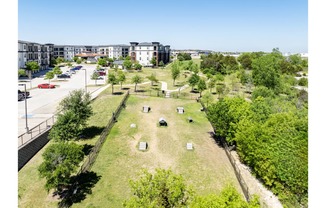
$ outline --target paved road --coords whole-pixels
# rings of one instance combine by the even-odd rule
[[[30,96],[27,100],[27,117],[28,125],[29,129],[30,129],[36,126],[40,123],[51,117],[55,112],[59,102],[73,90],[78,89],[85,89],[85,70],[80,70],[75,74],[73,74],[72,78],[65,80],[55,80],[51,81],[51,84],[60,85],[55,89],[39,89],[35,88],[38,84],[43,83],[48,83],[48,81],[41,77],[33,78],[31,83],[29,82],[23,82],[19,81],[19,83],[25,83],[27,88],[30,92]],[[25,105],[25,101],[18,101],[18,136],[26,132]],[[94,85],[96,81],[89,79],[92,73],[96,67],[96,65],[86,65],[82,65],[86,70],[87,85]],[[100,86],[96,87],[87,87],[87,92],[93,92],[99,89]],[[105,80],[98,80],[96,84],[101,84],[105,83]],[[62,67],[62,72],[69,69],[66,67]],[[24,89],[24,86],[19,86],[19,89]]]

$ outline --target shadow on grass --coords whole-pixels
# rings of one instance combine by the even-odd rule
[[[210,137],[214,139],[215,142],[219,147],[224,148],[222,141],[224,139],[222,137],[217,135],[212,131],[206,133],[210,134]]]
[[[84,144],[83,147],[82,151],[83,151],[85,155],[89,155],[89,154],[94,146],[95,145]]]
[[[81,134],[80,139],[81,140],[91,139],[92,138],[97,135],[101,134],[101,133],[104,129],[104,127],[92,126],[84,128]]]
[[[122,92],[114,92],[113,95],[121,95],[125,93]]]
[[[136,90],[137,94],[139,91],[139,93],[143,92],[147,92],[144,90]]]
[[[125,87],[123,87],[122,90],[129,90],[131,88]]]
[[[92,171],[88,172],[87,170],[87,172],[79,174],[79,175],[71,177],[70,180],[70,185],[69,189],[58,194],[61,196],[59,197],[63,199],[59,202],[58,207],[71,207],[74,203],[78,203],[84,200],[85,199],[87,194],[92,194],[92,189],[99,180],[100,180],[101,176],[98,175],[94,172]]]

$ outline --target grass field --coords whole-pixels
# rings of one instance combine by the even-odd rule
[[[45,179],[40,178],[37,168],[42,162],[42,154],[48,145],[49,146],[52,142],[51,140],[47,145],[38,152],[18,173],[18,203],[19,207],[29,208],[30,207],[57,207],[57,200],[53,199],[53,198],[49,192],[48,194],[44,187],[45,183]],[[122,99],[122,96],[112,96],[107,89],[99,96],[92,102],[92,106],[94,114],[88,122],[88,128],[94,128],[99,129],[104,128],[111,116],[113,112],[118,105]],[[98,135],[91,135],[91,138],[79,141],[78,143],[82,145],[85,144],[94,145],[97,140],[99,136],[100,132],[99,131]]]
[[[73,205],[73,207],[122,207],[122,202],[131,196],[128,179],[138,179],[138,174],[143,167],[152,171],[156,168],[171,168],[175,173],[182,174],[188,185],[191,185],[198,194],[218,193],[227,183],[233,183],[240,193],[241,191],[231,165],[223,149],[219,147],[211,137],[212,128],[204,113],[200,111],[200,104],[192,100],[171,99],[135,96],[130,96],[127,102],[126,107],[121,113],[118,120],[103,146],[91,170],[101,177],[92,190],[92,194],[87,195],[85,200]],[[138,145],[140,141],[146,141],[149,145],[147,151],[143,152],[138,150]],[[158,127],[158,121],[160,117],[164,117],[168,123],[168,127]],[[149,105],[152,110],[148,113],[141,112],[143,105]],[[194,151],[186,150],[186,142],[192,142],[194,146]],[[175,109],[179,106],[185,107],[185,114],[178,114]],[[194,123],[189,123],[187,117],[193,117]],[[132,123],[136,124],[136,128],[129,127]]]

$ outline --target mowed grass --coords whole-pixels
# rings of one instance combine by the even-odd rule
[[[46,180],[39,177],[38,168],[43,160],[42,155],[45,150],[49,145],[54,142],[51,141],[37,153],[18,173],[18,203],[19,207],[29,208],[30,207],[57,207],[58,201],[54,198],[53,198],[51,193],[47,193],[44,187]],[[111,116],[113,112],[122,100],[123,96],[112,96],[109,92],[107,88],[106,90],[99,95],[91,104],[93,109],[94,115],[90,117],[88,123],[88,127],[94,126],[100,129],[105,127]],[[76,142],[82,145],[85,144],[94,145],[100,135],[95,135],[91,138],[89,138]]]
[[[131,95],[128,100],[125,108],[121,113],[116,124],[112,129],[97,158],[91,170],[101,177],[93,189],[91,194],[87,195],[85,200],[79,203],[73,205],[73,207],[122,207],[122,203],[132,195],[128,181],[131,179],[138,179],[142,168],[148,169],[152,172],[157,168],[171,168],[175,173],[180,174],[185,178],[187,184],[192,187],[199,194],[219,193],[225,185],[231,183],[241,192],[241,188],[238,184],[236,177],[225,153],[223,149],[217,145],[211,137],[212,128],[205,115],[205,113],[200,111],[200,104],[192,100],[171,99],[150,97],[135,96]],[[138,150],[138,145],[140,141],[146,141],[148,144],[148,149],[143,152]],[[168,124],[168,127],[159,127],[158,122],[161,117],[165,118]],[[148,113],[143,113],[141,108],[145,105],[149,105],[152,110]],[[176,109],[179,105],[185,108],[185,114],[178,114]],[[193,143],[194,147],[192,151],[186,150],[186,145],[187,141]],[[192,124],[187,121],[190,116],[194,121]],[[131,128],[130,124],[136,124],[136,128]]]

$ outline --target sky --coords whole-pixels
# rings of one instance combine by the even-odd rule
[[[121,1],[113,0],[99,0],[95,1],[83,0],[57,0],[53,1],[35,0],[18,0],[18,39],[31,42],[60,44],[83,45],[129,44],[129,42],[146,42],[157,41],[165,45],[170,45],[172,49],[198,49],[228,52],[263,51],[268,52],[277,47],[281,52],[302,53],[308,52],[308,0],[302,0],[190,0],[167,0],[161,1],[139,0],[125,0]]]

